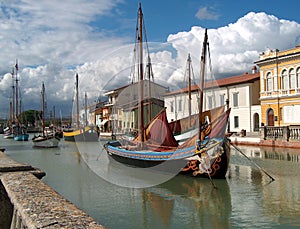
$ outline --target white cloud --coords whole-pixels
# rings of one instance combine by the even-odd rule
[[[114,47],[126,42],[126,38],[111,37],[105,36],[106,34],[99,32],[95,33],[91,24],[94,20],[110,14],[112,9],[123,0],[93,0],[89,1],[79,0],[68,0],[64,1],[52,0],[39,1],[29,0],[15,0],[11,1],[1,1],[0,6],[0,37],[1,39],[0,74],[5,76],[0,78],[1,95],[3,95],[0,112],[0,117],[3,112],[8,113],[8,103],[7,94],[10,93],[11,80],[7,79],[6,73],[11,71],[17,57],[19,64],[20,85],[24,99],[24,106],[28,108],[32,107],[36,108],[40,103],[39,98],[40,94],[41,82],[45,81],[48,99],[59,103],[69,100],[70,105],[73,95],[75,70],[85,63],[96,61],[108,52]],[[6,108],[2,107],[7,104]]]
[[[40,105],[40,99],[41,83],[45,82],[47,98],[54,105],[66,111],[70,108],[74,93],[75,77],[77,71],[79,75],[79,81],[82,99],[85,91],[91,101],[108,89],[115,87],[123,86],[130,81],[133,71],[133,44],[129,44],[127,37],[112,37],[100,31],[94,31],[90,23],[95,19],[109,14],[119,2],[118,0],[93,0],[89,1],[81,0],[56,1],[50,0],[40,1],[26,0],[18,1],[2,1],[0,5],[2,10],[0,14],[0,36],[1,40],[0,71],[1,76],[0,81],[0,118],[4,113],[8,114],[9,99],[11,88],[11,77],[10,72],[16,58],[18,58],[24,107],[28,109],[34,108],[38,109]],[[213,69],[215,77],[238,74],[251,70],[254,61],[258,60],[259,53],[267,48],[284,50],[295,46],[300,34],[300,25],[295,22],[279,19],[274,16],[263,13],[255,13],[251,12],[233,23],[220,28],[208,30]],[[190,31],[169,35],[167,43],[163,44],[149,44],[154,75],[156,82],[172,86],[182,83],[185,71],[187,54],[191,53],[195,77],[199,76],[199,61],[204,31],[203,27],[193,26]]]
[[[223,74],[228,75],[240,74],[251,69],[254,62],[258,60],[259,53],[264,51],[268,47],[272,49],[276,49],[283,50],[291,48],[296,45],[296,40],[300,33],[300,24],[292,21],[278,19],[274,16],[263,13],[256,13],[250,12],[236,22],[228,25],[228,26],[208,30],[208,34],[213,68],[215,75],[220,76]],[[168,41],[174,44],[174,47],[188,50],[193,56],[200,56],[200,50],[205,29],[201,27],[192,27],[190,31],[169,35]]]
[[[201,8],[197,11],[196,16],[199,19],[212,20],[216,20],[218,19],[220,15],[219,15],[214,12],[213,13],[213,9],[208,7],[205,7]]]

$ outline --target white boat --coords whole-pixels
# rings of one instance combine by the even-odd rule
[[[34,147],[49,148],[58,147],[58,146],[60,139],[54,135],[50,135],[46,136],[47,135],[40,135],[42,136],[37,136],[32,139]]]

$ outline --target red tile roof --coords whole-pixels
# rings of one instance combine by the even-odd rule
[[[246,73],[242,75],[235,76],[218,79],[213,81],[209,81],[205,82],[204,87],[206,89],[217,87],[223,87],[241,84],[246,83],[252,83],[260,79],[260,74],[258,71],[257,73],[251,74]],[[166,94],[166,95],[170,95],[183,93],[188,91],[188,87],[186,87]],[[191,91],[195,91],[199,89],[199,85],[192,85],[191,87]]]

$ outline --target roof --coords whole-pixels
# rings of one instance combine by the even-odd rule
[[[204,83],[204,89],[206,89],[218,87],[224,87],[228,86],[237,85],[245,83],[252,83],[260,79],[260,74],[258,71],[257,73],[251,74],[246,73],[242,75],[235,76],[223,78],[211,81],[208,81]],[[183,93],[188,92],[188,87],[186,87],[166,94],[166,96]],[[191,91],[195,91],[199,89],[199,86],[197,85],[192,85],[191,87]]]
[[[133,82],[135,83],[131,83],[124,86],[122,86],[118,88],[111,90],[105,92],[104,95],[107,96],[109,95],[118,93],[124,89],[132,85],[135,85],[139,83],[140,82]],[[158,86],[164,88],[166,89],[164,90],[169,90],[169,88],[165,86],[159,84],[152,81],[150,81],[151,83],[151,85]],[[145,80],[143,81],[147,82],[150,80]]]

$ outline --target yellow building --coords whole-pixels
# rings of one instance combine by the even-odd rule
[[[255,62],[260,68],[260,89],[261,111],[261,119],[263,124],[267,126],[277,126],[300,125],[300,46],[295,47],[295,48],[283,51],[266,49],[266,51],[260,54],[259,61]]]

